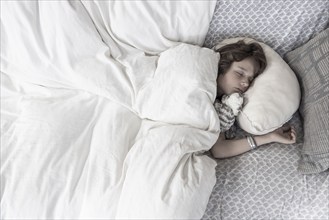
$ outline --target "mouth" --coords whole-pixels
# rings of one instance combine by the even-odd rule
[[[242,89],[237,88],[235,88],[235,91],[241,94],[245,93],[241,90]]]

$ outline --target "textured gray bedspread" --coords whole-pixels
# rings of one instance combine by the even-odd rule
[[[263,146],[252,152],[226,159],[217,159],[218,165],[216,169],[217,181],[207,207],[203,219],[221,219],[225,220],[246,219],[290,219],[294,220],[305,219],[322,220],[329,219],[329,171],[313,175],[302,175],[297,172],[297,166],[300,155],[303,139],[303,124],[297,112],[289,123],[294,125],[298,133],[297,144],[287,145],[274,143]],[[233,0],[217,0],[215,11],[205,41],[205,46],[211,48],[224,39],[239,37],[250,37],[265,43],[273,48],[283,57],[288,52],[302,45],[329,26],[329,0]],[[246,135],[242,130],[237,129],[237,138]]]
[[[314,175],[302,175],[297,172],[297,164],[303,139],[302,124],[298,113],[296,113],[290,122],[296,129],[298,133],[297,144],[286,145],[275,143],[265,145],[252,152],[249,152],[242,155],[230,158],[217,160],[218,164],[216,170],[217,182],[214,188],[205,214],[203,219],[292,219],[318,219],[316,220],[329,219],[329,171]],[[247,134],[238,128],[237,131],[237,138]]]
[[[329,26],[329,0],[217,0],[215,11],[206,37],[204,45],[211,48],[221,41],[228,38],[243,37],[249,37],[267,44],[282,56],[288,52],[302,45]]]

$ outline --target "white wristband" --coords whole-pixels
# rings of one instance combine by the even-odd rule
[[[251,136],[247,136],[247,140],[249,144],[251,150],[253,150],[257,148],[257,146],[253,137]]]

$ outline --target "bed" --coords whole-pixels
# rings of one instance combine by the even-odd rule
[[[1,1],[1,219],[329,219],[329,185],[328,68],[328,46],[329,0],[251,1],[100,1]],[[214,159],[209,151],[220,134],[219,122],[213,103],[216,97],[217,64],[220,57],[212,48],[223,40],[237,37],[248,37],[267,44],[280,55],[296,74],[301,86],[302,96],[300,108],[289,117],[289,122],[295,126],[299,134],[296,144],[288,145],[273,143],[236,157],[224,159]],[[230,132],[236,138],[248,135],[238,124]],[[307,72],[315,75],[311,80]]]

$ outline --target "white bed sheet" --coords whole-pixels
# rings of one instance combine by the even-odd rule
[[[170,1],[107,1],[81,0],[105,43],[111,47],[112,55],[117,58],[128,55],[144,52],[148,54],[156,54],[165,50],[181,42],[198,45],[202,46],[204,42],[215,7],[216,2],[212,1],[190,1],[186,0]],[[118,47],[113,47],[114,43]]]
[[[139,91],[151,82],[157,69],[158,54],[180,42],[202,45],[216,2],[212,1],[193,2],[181,1],[156,2],[152,1],[101,1],[97,2],[63,1],[6,1],[1,3],[1,218],[74,219],[153,218],[201,218],[206,207],[215,179],[216,162],[201,153],[210,148],[217,138],[219,129],[213,108],[202,113],[198,108],[193,114],[199,114],[206,119],[203,123],[195,123],[185,116],[183,111],[176,111],[187,120],[180,121],[152,120],[152,107],[142,111],[142,103],[152,100]],[[208,106],[214,97],[214,86],[196,91]],[[150,32],[138,31],[135,27],[144,27]],[[188,99],[187,103],[192,102],[196,99]]]
[[[73,219],[82,218],[114,218],[116,211],[116,206],[119,196],[120,181],[123,163],[127,153],[132,145],[140,126],[141,120],[127,109],[117,104],[82,91],[63,89],[52,89],[20,82],[16,82],[2,73],[1,80],[1,91],[2,95],[1,106],[1,213],[2,219],[60,219],[69,218]],[[118,135],[119,132],[125,135]]]

